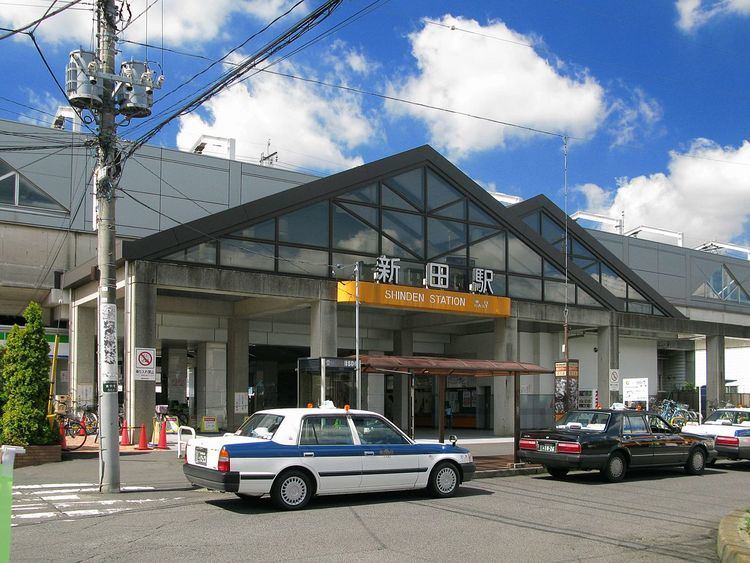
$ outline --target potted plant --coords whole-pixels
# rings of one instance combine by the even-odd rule
[[[7,337],[5,350],[0,361],[0,379],[2,379],[2,432],[0,440],[3,444],[22,446],[27,448],[27,454],[16,458],[16,467],[60,460],[59,437],[49,425],[46,412],[48,402],[50,365],[49,348],[43,324],[41,307],[33,301],[24,311],[25,327],[14,325]]]

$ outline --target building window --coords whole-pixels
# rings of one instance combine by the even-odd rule
[[[323,247],[328,246],[329,242],[328,232],[329,216],[329,205],[328,200],[310,205],[298,210],[279,217],[279,241]]]
[[[49,212],[68,213],[67,209],[44,191],[19,173],[4,161],[0,159],[0,205],[4,205],[37,209]]]
[[[261,270],[273,271],[275,263],[274,248],[273,244],[255,242],[232,239],[222,239],[220,242],[220,264],[223,266]]]

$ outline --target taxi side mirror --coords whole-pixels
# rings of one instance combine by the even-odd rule
[[[455,447],[458,439],[456,435],[450,435],[449,438],[450,443],[451,441],[451,445]]]

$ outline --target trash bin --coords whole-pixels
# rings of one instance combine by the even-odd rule
[[[1,445],[0,468],[0,562],[5,562],[10,560],[11,529],[12,491],[13,475],[14,456],[25,453],[25,449],[17,446],[11,446]]]

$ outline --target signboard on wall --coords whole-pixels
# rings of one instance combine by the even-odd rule
[[[556,417],[562,416],[565,412],[578,407],[579,371],[579,360],[569,360],[555,363],[555,393],[554,408]]]
[[[234,414],[248,414],[248,393],[242,392],[235,392],[234,397]]]
[[[510,298],[490,295],[396,285],[359,281],[359,300],[361,304],[384,307],[427,311],[466,314],[499,317],[509,317],[511,304]],[[337,301],[341,303],[355,303],[357,290],[355,281],[340,281],[338,285]]]
[[[629,378],[622,380],[623,386],[623,400],[626,404],[629,402],[648,402],[648,378]]]
[[[135,348],[134,359],[135,364],[134,369],[134,380],[147,381],[156,381],[156,350],[153,348]]]

